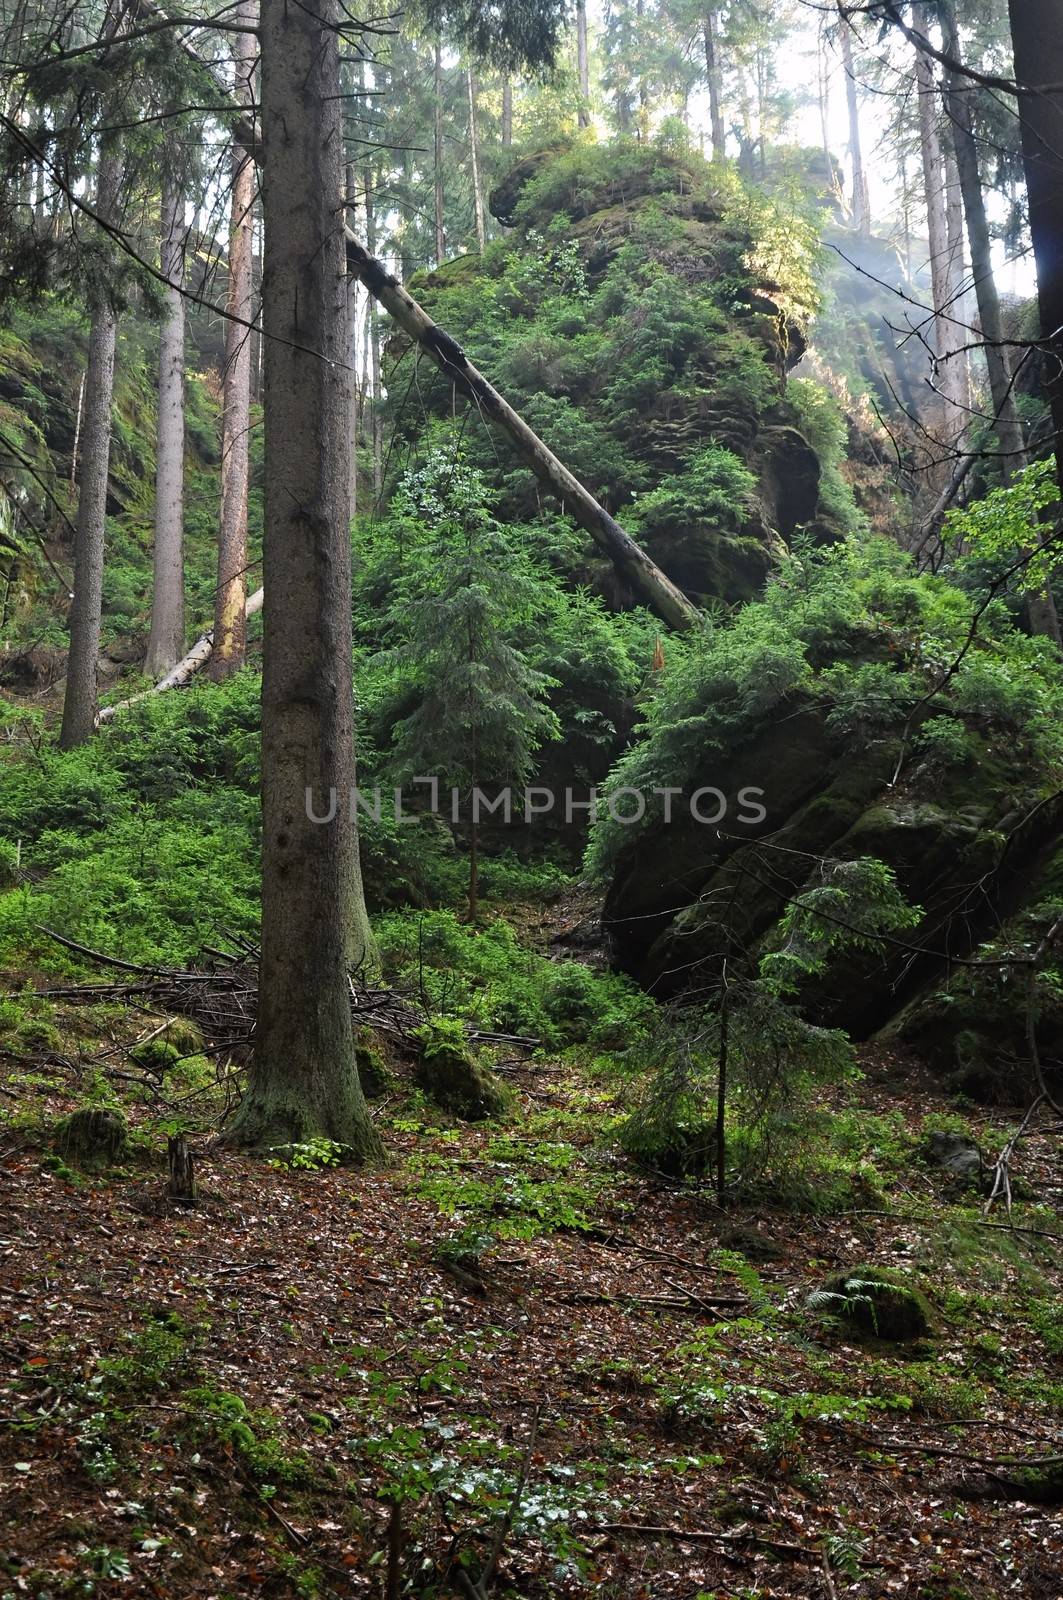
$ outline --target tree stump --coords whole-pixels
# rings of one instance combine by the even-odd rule
[[[176,1135],[168,1138],[168,1160],[169,1174],[168,1193],[172,1197],[190,1204],[196,1201],[196,1188],[193,1157],[187,1146],[187,1141],[185,1135]]]

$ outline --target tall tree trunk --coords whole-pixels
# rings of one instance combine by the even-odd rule
[[[222,681],[244,665],[246,646],[246,622],[250,408],[252,371],[251,333],[247,325],[253,318],[253,282],[255,169],[251,154],[239,144],[233,144],[230,210],[228,313],[231,319],[225,325],[225,357],[222,388],[221,495],[214,619],[214,646],[208,671],[215,680]],[[236,97],[243,106],[253,106],[257,43],[253,34],[232,34]],[[235,15],[240,22],[253,23],[256,11],[254,0],[242,0]]]
[[[870,213],[867,180],[863,161],[858,99],[849,22],[841,16],[838,29],[844,70],[849,128],[849,140],[852,169],[852,212],[854,224],[864,236],[870,235]]]
[[[513,141],[513,89],[511,76],[507,72],[502,78],[502,97],[501,136],[503,145],[507,147],[511,146]]]
[[[950,380],[949,395],[962,417],[968,417],[971,405],[971,383],[969,318],[966,311],[967,301],[965,290],[965,243],[962,199],[953,137],[944,140],[945,192],[949,290],[956,325],[952,330],[955,351],[949,358]]]
[[[146,675],[155,679],[168,673],[184,655],[184,566],[183,545],[185,316],[183,291],[184,267],[184,208],[180,188],[173,173],[165,172],[162,187],[160,268],[166,279],[165,308],[160,334],[152,614],[144,667]]]
[[[703,31],[706,77],[709,99],[713,160],[723,161],[726,157],[726,136],[723,117],[721,74],[717,51],[716,26],[716,6],[710,5],[705,8],[703,20]]]
[[[1042,364],[1052,417],[1057,474],[1063,496],[1063,86],[1063,36],[1056,7],[1041,0],[1009,0],[1016,80],[1026,91],[1018,99],[1024,169],[1027,186],[1030,229],[1037,275],[1039,316],[1044,347]],[[1059,618],[1050,592],[1031,597],[1028,612],[1031,629],[1062,642]]]
[[[925,51],[916,48],[916,83],[931,276],[931,289],[934,312],[931,341],[935,360],[935,378],[940,397],[933,408],[934,414],[930,430],[941,444],[945,442],[950,426],[961,420],[952,416],[948,392],[950,362],[942,362],[956,342],[950,335],[950,319],[957,319],[957,308],[953,303],[946,207],[945,169],[938,129],[938,97],[932,61]],[[926,3],[913,6],[913,25],[926,35]]]
[[[350,447],[349,462],[349,488],[350,514],[352,518],[358,513],[358,474],[357,451],[361,425],[361,389],[358,372],[358,346],[359,282],[354,276],[348,275],[346,287],[347,332],[345,358],[348,365],[348,392]],[[351,162],[346,168],[346,206],[351,225],[355,224],[357,212],[358,178],[356,166]]]
[[[85,380],[79,499],[74,556],[74,595],[70,615],[70,639],[60,745],[64,749],[74,748],[87,740],[94,730],[97,712],[97,675],[101,624],[106,505],[109,470],[111,412],[118,319],[104,287],[95,283],[89,293],[90,327]],[[116,220],[122,178],[122,157],[117,147],[108,144],[100,155],[95,209],[103,219]]]
[[[478,148],[478,129],[476,109],[476,98],[477,90],[474,72],[471,63],[466,68],[470,163],[474,210],[474,223],[478,249],[482,256],[486,246],[485,217]]]
[[[577,58],[577,80],[579,100],[578,109],[578,126],[582,129],[590,126],[589,44],[588,37],[588,22],[586,0],[577,0],[576,10]]]
[[[370,380],[370,416],[372,447],[374,508],[379,507],[383,484],[383,433],[380,329],[375,305],[370,298],[366,313]],[[372,170],[368,162],[364,169],[364,192],[367,246],[372,254],[375,250],[376,234],[375,204],[372,185]]]
[[[442,100],[443,90],[441,41],[437,38],[435,45],[434,66],[433,164],[433,186],[436,265],[441,264],[446,257],[443,174],[444,146]]]
[[[354,1052],[348,970],[370,951],[351,800],[354,765],[347,390],[343,359],[346,324],[338,0],[263,0],[261,11],[263,198],[266,234],[265,315],[270,334],[265,360],[264,664],[262,698],[262,925],[258,1023],[249,1088],[230,1130],[233,1141],[255,1149],[327,1136],[363,1159],[380,1148],[359,1084]],[[308,817],[308,788],[319,810],[336,794],[333,820],[316,824]]]

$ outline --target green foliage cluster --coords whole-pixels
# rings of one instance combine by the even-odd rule
[[[459,1017],[479,1028],[540,1038],[547,1049],[585,1043],[621,1049],[638,1037],[655,1013],[654,1004],[619,975],[595,972],[576,962],[555,962],[526,949],[508,923],[499,919],[480,929],[461,923],[451,911],[388,913],[379,919],[376,930],[383,972],[399,986],[414,988],[433,1011],[448,1017]]]
[[[760,425],[764,420],[801,425],[801,415],[785,394],[774,361],[781,359],[779,316],[807,324],[817,305],[818,248],[815,223],[796,191],[773,199],[691,153],[678,158],[658,142],[581,144],[554,152],[526,177],[513,206],[513,220],[525,233],[520,246],[490,245],[477,273],[448,266],[418,288],[438,318],[518,402],[529,423],[608,506],[637,521],[651,547],[669,551],[685,518],[688,547],[706,547],[706,533],[758,532],[756,482],[749,470]],[[533,479],[497,442],[470,431],[468,453],[503,486],[502,509],[508,520],[538,520],[538,492]],[[850,496],[835,471],[830,520],[844,529],[859,524]],[[420,384],[449,413],[450,391]]]
[[[762,598],[744,607],[733,619],[708,621],[702,631],[670,643],[668,667],[644,701],[639,737],[616,763],[605,788],[634,787],[649,798],[641,823],[620,825],[601,807],[590,839],[586,864],[598,876],[607,876],[621,848],[659,820],[662,803],[649,797],[656,786],[695,790],[705,771],[725,772],[730,754],[785,706],[821,704],[829,726],[842,736],[899,738],[909,710],[930,695],[928,709],[966,731],[961,742],[953,725],[940,734],[929,721],[931,752],[936,762],[982,750],[1004,738],[1030,774],[1050,775],[1063,755],[1063,665],[1046,643],[1016,631],[1003,604],[989,607],[956,672],[945,676],[967,643],[975,601],[943,579],[917,575],[909,557],[884,538],[799,550],[781,561]]]

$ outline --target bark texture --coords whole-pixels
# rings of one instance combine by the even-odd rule
[[[265,360],[264,646],[262,711],[263,883],[258,1025],[248,1092],[231,1127],[235,1143],[261,1149],[323,1136],[338,1141],[359,1159],[379,1150],[358,1079],[349,1000],[349,967],[367,957],[369,940],[350,799],[354,778],[347,383],[344,369],[345,307],[341,113],[337,0],[264,0],[261,8],[263,201],[267,247],[263,296],[268,339]],[[307,788],[315,795],[319,812],[333,788],[339,798],[332,821],[316,825],[307,817]]]
[[[165,172],[162,185],[160,268],[167,281],[164,316],[160,327],[152,611],[144,668],[146,675],[156,678],[169,672],[184,654],[184,562],[183,549],[185,313],[183,292],[184,266],[184,232],[183,205],[179,185],[171,172]]]
[[[226,323],[222,402],[221,495],[212,655],[208,673],[216,680],[223,680],[243,666],[246,652],[246,620],[251,349],[250,323],[253,313],[253,211],[255,172],[251,153],[239,143],[233,143],[230,213],[228,312],[231,320]],[[233,33],[235,96],[244,107],[253,105],[256,44],[253,34]],[[254,23],[256,11],[254,0],[242,0],[235,13],[239,22]]]
[[[69,750],[88,740],[95,728],[97,713],[97,677],[102,608],[102,589],[117,318],[105,286],[94,280],[88,295],[90,328],[84,390],[79,501],[74,554],[74,595],[70,615],[70,637],[60,747]],[[96,210],[106,221],[115,219],[122,179],[122,157],[117,147],[109,146],[102,151],[98,172]]]

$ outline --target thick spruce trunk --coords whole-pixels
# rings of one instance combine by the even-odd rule
[[[262,702],[262,931],[257,1031],[249,1087],[230,1130],[233,1142],[257,1149],[324,1137],[339,1141],[356,1158],[372,1157],[380,1147],[357,1079],[347,971],[370,953],[350,799],[354,781],[350,544],[347,466],[348,428],[341,113],[337,0],[263,0],[261,11],[263,182],[266,258],[263,297],[267,339],[265,361],[264,656]],[[332,821],[317,824],[308,818],[308,789],[320,814],[333,790],[337,801]]]
[[[183,656],[185,643],[183,526],[184,500],[184,435],[185,313],[183,291],[184,267],[184,211],[179,185],[171,172],[165,172],[162,185],[160,267],[166,281],[164,314],[160,329],[152,613],[144,666],[145,674],[156,679],[168,673]]]
[[[253,213],[255,170],[251,153],[237,142],[233,147],[230,210],[228,314],[225,332],[225,359],[222,390],[221,494],[213,636],[214,646],[208,670],[211,677],[222,681],[243,666],[246,651],[249,449],[251,382],[251,332],[248,326],[253,317]],[[254,104],[254,76],[257,48],[253,34],[232,34],[236,99],[247,108]],[[256,15],[254,0],[242,0],[234,15],[241,23],[253,23]]]
[[[74,555],[74,594],[70,616],[70,639],[60,745],[64,749],[76,748],[93,734],[97,716],[97,676],[102,613],[102,592],[117,317],[105,286],[95,282],[89,289],[90,330],[84,392],[79,498]],[[115,146],[106,146],[100,156],[95,207],[103,219],[115,220],[123,173],[121,153]]]

